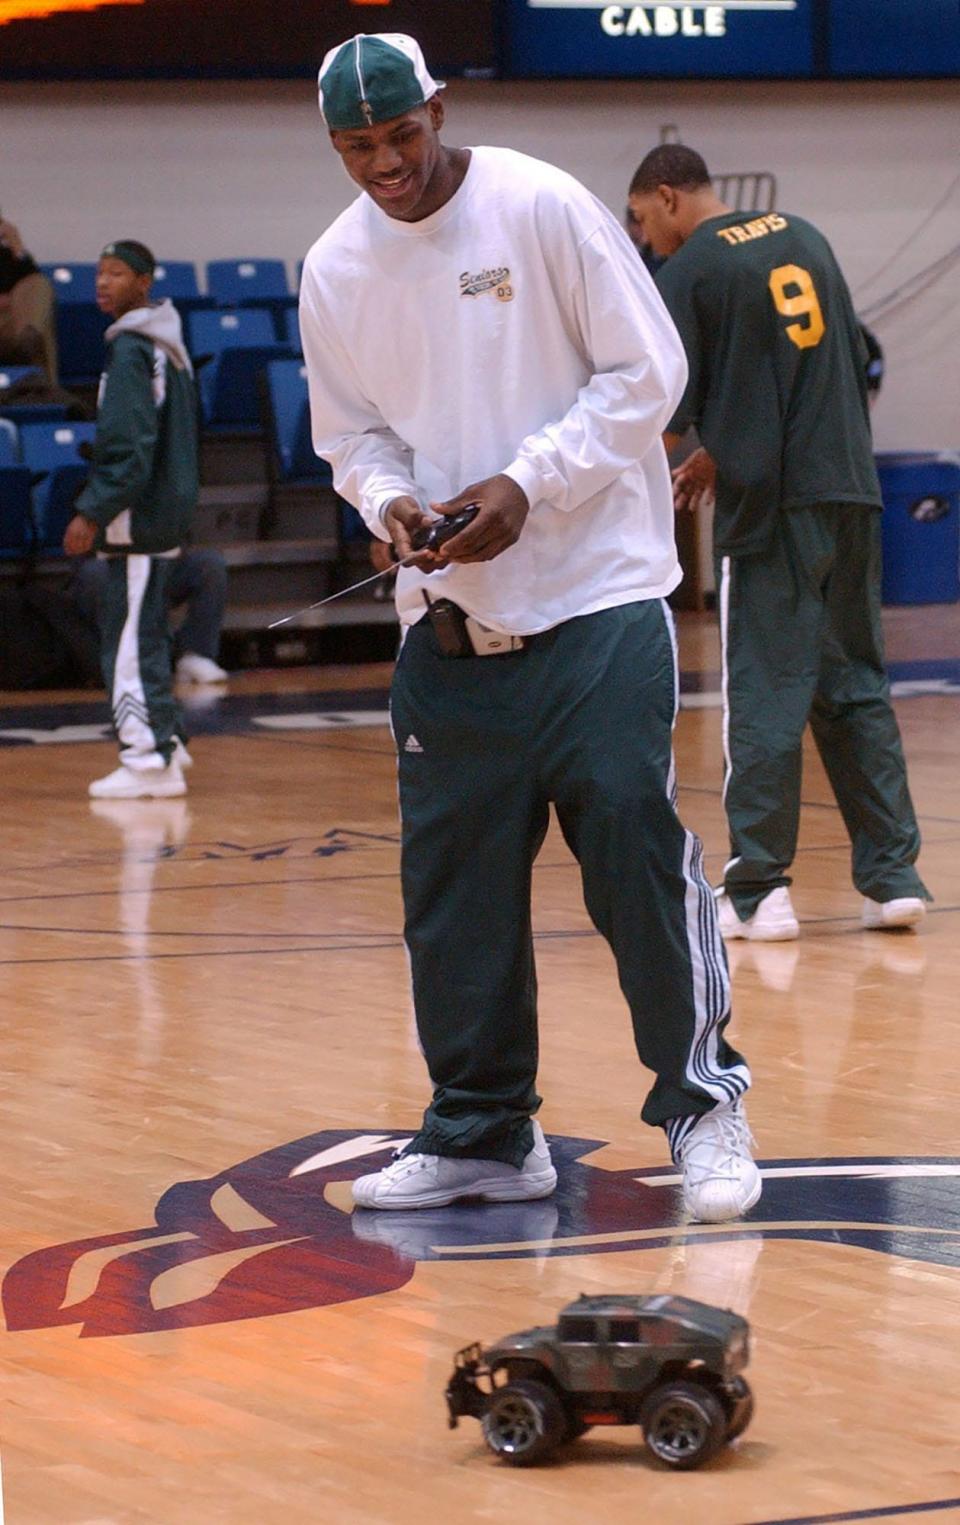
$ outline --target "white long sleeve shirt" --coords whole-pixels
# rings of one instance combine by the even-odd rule
[[[452,497],[472,483],[506,471],[524,491],[531,508],[517,543],[488,563],[456,565],[428,576],[401,568],[396,596],[402,621],[413,624],[424,614],[423,589],[447,596],[492,629],[533,634],[575,616],[669,593],[681,579],[675,548],[671,483],[660,436],[684,392],[687,370],[680,338],[644,266],[609,210],[562,170],[511,150],[474,147],[465,178],[455,195],[433,215],[413,224],[392,219],[362,194],[311,248],[304,265],[299,319],[309,382],[314,448],[332,467],[336,489],[359,509],[374,534],[387,539],[380,513],[394,497],[407,493],[426,505]]]

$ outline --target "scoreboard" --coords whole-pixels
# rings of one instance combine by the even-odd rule
[[[907,77],[960,77],[960,0],[831,0],[829,15],[829,60],[832,73],[842,76]]]
[[[602,0],[506,0],[504,73],[516,77],[711,78],[960,77],[960,0],[715,0],[628,0],[614,5]]]
[[[702,0],[695,4],[681,0],[612,4],[602,0],[508,0],[505,72],[513,76],[777,78],[809,76],[814,73],[814,0]]]
[[[694,78],[731,79],[960,77],[960,0],[618,0],[298,0],[0,0],[0,79],[41,78],[312,76],[327,48],[357,32],[400,31],[416,35],[435,75],[516,78]]]

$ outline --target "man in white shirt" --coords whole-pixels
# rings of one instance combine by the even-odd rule
[[[506,149],[450,149],[439,141],[444,107],[415,40],[398,34],[359,35],[327,53],[320,71],[320,109],[347,172],[363,192],[315,244],[304,262],[300,314],[316,452],[331,463],[336,487],[401,559],[396,595],[405,636],[391,695],[403,825],[402,883],[418,1030],[435,1092],[419,1133],[390,1166],[353,1184],[358,1206],[394,1209],[443,1205],[469,1195],[499,1202],[549,1195],[557,1179],[538,1123],[536,990],[529,885],[552,805],[581,868],[587,909],[616,956],[641,1060],[657,1076],[641,1115],[665,1129],[692,1215],[711,1222],[737,1217],[757,1201],[761,1188],[741,1103],[750,1070],[722,1036],[730,1014],[727,969],[699,841],[677,820],[671,743],[676,677],[672,622],[663,600],[679,581],[670,479],[660,436],[685,388],[686,366],[680,341],[648,275],[610,211],[563,171]],[[473,521],[437,549],[414,550],[417,531],[473,507]]]

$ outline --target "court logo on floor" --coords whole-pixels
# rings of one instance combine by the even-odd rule
[[[643,1252],[673,1244],[751,1238],[792,1239],[844,1245],[960,1269],[960,1158],[832,1158],[763,1161],[764,1195],[746,1221],[719,1226],[690,1224],[684,1217],[675,1169],[603,1168],[603,1142],[554,1136],[549,1139],[560,1179],[555,1195],[542,1201],[505,1204],[460,1204],[442,1209],[392,1212],[351,1211],[350,1181],[384,1164],[402,1136],[381,1131],[329,1130],[283,1145],[204,1180],[176,1183],[158,1201],[153,1226],[39,1249],[13,1265],[3,1283],[3,1306],[9,1331],[77,1325],[82,1337],[129,1334],[207,1325],[331,1305],[394,1291],[409,1282],[419,1261],[511,1260],[637,1251],[640,1276]]]

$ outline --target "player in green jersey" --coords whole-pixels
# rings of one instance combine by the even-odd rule
[[[869,430],[863,345],[847,284],[826,240],[811,224],[790,214],[736,214],[716,196],[703,158],[687,146],[671,144],[652,150],[637,169],[630,187],[630,210],[655,253],[668,257],[655,279],[683,340],[690,369],[688,387],[666,435],[668,450],[694,425],[703,443],[674,473],[676,507],[695,509],[708,493],[715,497],[714,537],[723,660],[725,787],[732,850],[719,895],[721,928],[727,937],[786,941],[799,935],[788,886],[799,823],[802,735],[808,719],[852,842],[853,881],[864,897],[863,925],[880,928],[918,923],[930,897],[915,868],[920,842],[884,665],[880,617],[880,493]]]

